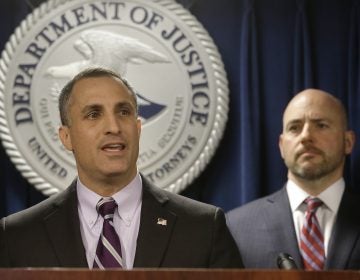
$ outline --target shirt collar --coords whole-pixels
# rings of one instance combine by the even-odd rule
[[[345,182],[343,178],[340,179],[327,188],[317,196],[329,209],[335,213],[337,213],[341,200],[345,187]],[[299,209],[303,202],[310,194],[307,193],[292,181],[288,180],[286,187],[288,196],[289,197],[290,205],[292,212],[293,212]]]
[[[138,172],[133,180],[126,186],[118,192],[112,196],[116,202],[118,206],[117,210],[121,219],[127,224],[130,223],[134,216],[137,208],[141,205],[142,191],[142,182],[141,177]],[[77,193],[80,211],[84,213],[84,217],[86,222],[90,227],[94,226],[97,219],[99,215],[96,209],[96,206],[98,202],[102,197],[85,186],[78,177],[77,182]]]
[[[132,181],[128,185],[112,196],[116,202],[118,206],[117,210],[122,220],[128,225],[132,220],[136,212],[136,209],[140,206],[142,199],[142,182],[141,177],[138,173]]]

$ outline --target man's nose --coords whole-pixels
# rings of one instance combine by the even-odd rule
[[[106,128],[106,133],[113,133],[115,134],[120,133],[121,129],[121,126],[119,121],[117,117],[116,116],[111,114],[112,115],[108,115],[105,119],[106,119],[105,130]]]
[[[305,124],[302,129],[301,134],[301,140],[304,141],[308,141],[312,139],[312,129],[311,125],[307,124]]]

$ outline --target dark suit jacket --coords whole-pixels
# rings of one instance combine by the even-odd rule
[[[303,268],[302,260],[298,246],[295,229],[287,193],[285,187],[279,191],[273,194],[249,203],[227,213],[227,222],[231,232],[234,237],[240,251],[245,268],[277,268],[277,258],[280,252],[291,254],[299,268]],[[360,269],[360,198],[345,192],[343,196],[328,247],[328,252],[325,265],[325,269]]]
[[[241,259],[235,243],[226,225],[224,213],[219,208],[201,203],[163,190],[152,186],[143,179],[143,199],[142,204],[140,226],[134,263],[134,267],[176,267],[201,268],[242,267]],[[63,192],[44,201],[30,208],[0,220],[0,267],[88,267],[81,236],[77,205],[77,196],[75,182]],[[167,220],[167,226],[156,224],[159,217]]]

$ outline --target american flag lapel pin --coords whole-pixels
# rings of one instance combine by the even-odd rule
[[[162,218],[158,218],[157,220],[157,224],[159,225],[166,226],[167,224],[167,220]]]

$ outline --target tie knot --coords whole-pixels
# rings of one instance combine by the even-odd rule
[[[116,208],[117,208],[117,205],[115,201],[112,197],[105,197],[107,198],[103,198],[97,203],[96,208],[98,213],[105,219],[112,219]]]
[[[319,207],[324,203],[319,199],[315,197],[313,198],[309,197],[304,201],[307,205],[307,211],[310,212],[315,213],[318,208]]]

